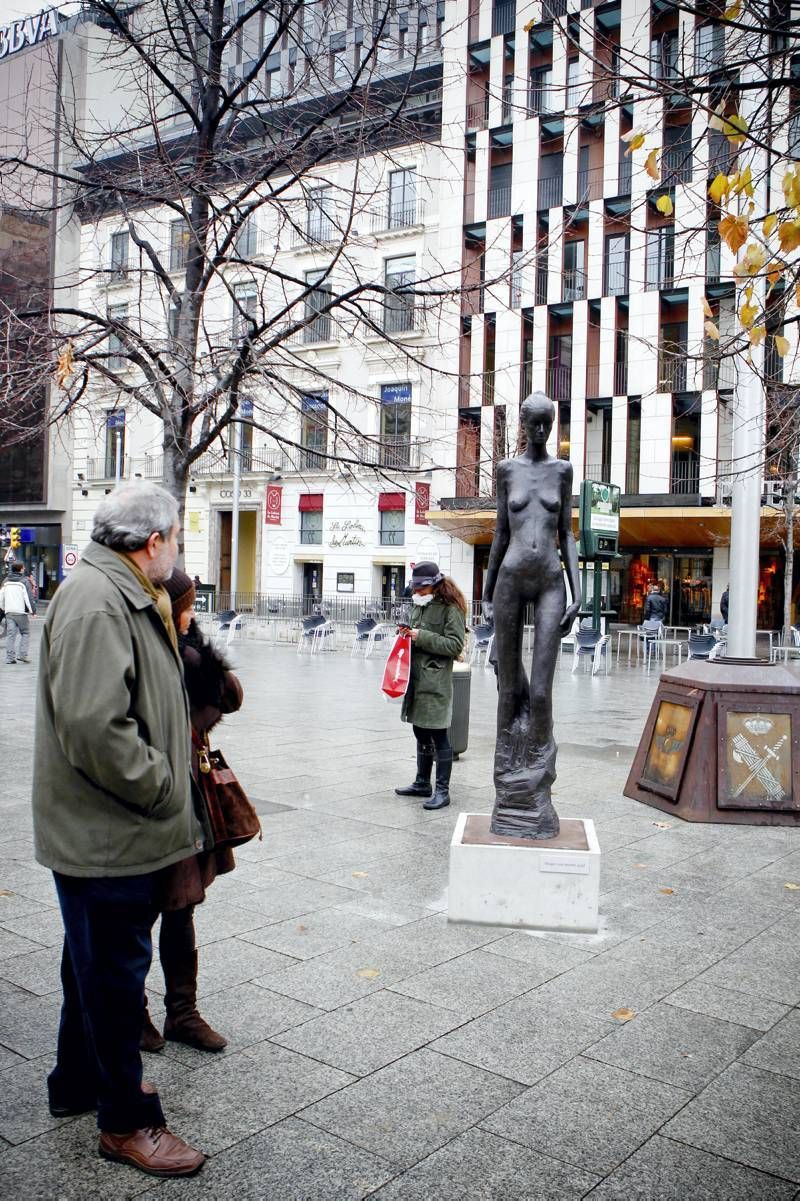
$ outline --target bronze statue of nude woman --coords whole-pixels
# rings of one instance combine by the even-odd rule
[[[522,403],[519,416],[528,441],[524,454],[500,462],[497,471],[497,521],[484,587],[484,615],[494,622],[498,680],[498,712],[494,778],[496,795],[491,827],[493,834],[534,839],[551,839],[559,834],[559,820],[551,801],[557,750],[553,734],[552,699],[553,678],[562,635],[568,632],[581,605],[577,550],[572,530],[572,465],[548,454],[546,445],[555,417],[554,405],[546,395],[537,391]],[[530,683],[523,664],[524,615],[529,602],[534,610],[534,645]],[[567,606],[564,571],[573,597]]]

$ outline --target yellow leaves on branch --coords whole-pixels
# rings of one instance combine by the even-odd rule
[[[797,167],[789,167],[784,174],[782,182],[782,188],[787,206],[795,209],[800,207],[800,172]]]
[[[708,302],[707,298],[704,295],[702,298],[702,305],[704,316],[708,319],[713,319],[714,314]]]
[[[778,235],[781,251],[784,253],[788,253],[800,247],[800,217],[782,222],[778,228]]]
[[[765,325],[758,325],[751,328],[749,332],[749,337],[750,345],[755,347],[761,344],[765,339],[767,331]]]
[[[674,210],[673,201],[669,195],[665,194],[656,199],[656,208],[658,212],[665,216],[671,216]]]
[[[747,218],[742,216],[734,216],[729,214],[718,223],[718,229],[721,238],[733,253],[737,254],[747,240],[749,233],[749,224]]]
[[[749,129],[749,125],[746,119],[739,114],[732,114],[722,121],[722,132],[732,145],[740,145],[744,143]]]
[[[713,200],[715,204],[719,205],[728,194],[730,190],[730,183],[727,175],[723,173],[718,173],[709,187],[708,191],[709,197]]]
[[[766,276],[772,290],[782,278],[784,268],[782,264],[776,261],[772,261],[766,269]]]
[[[645,170],[649,177],[655,181],[660,180],[660,169],[657,163],[657,158],[660,152],[660,148],[655,148],[649,152],[644,164]]]
[[[72,341],[68,341],[65,347],[58,356],[57,361],[55,375],[56,382],[59,387],[65,389],[74,368],[74,349]]]
[[[754,194],[751,169],[748,164],[741,172],[737,172],[729,176],[721,172],[717,174],[708,189],[708,195],[716,205],[720,205],[724,199],[730,195],[737,195],[744,193],[751,199]]]
[[[749,164],[744,167],[742,171],[736,173],[730,177],[731,190],[734,195],[738,195],[744,192],[749,198],[753,198],[754,192],[751,168]]]
[[[768,214],[765,218],[762,225],[762,231],[764,238],[769,238],[772,234],[777,226],[777,216],[774,214]]]
[[[724,19],[728,21],[736,21],[741,15],[744,6],[741,0],[735,0],[732,4],[724,10]]]
[[[712,320],[706,320],[704,324],[704,330],[707,337],[714,341],[719,341],[720,337],[720,333],[718,328]]]
[[[636,130],[634,129],[621,136],[621,140],[627,143],[627,148],[624,155],[628,157],[636,150],[640,148],[645,144],[646,132],[642,130]]]
[[[752,241],[747,247],[743,256],[737,263],[733,273],[736,278],[751,277],[758,275],[764,266],[767,258],[766,251]]]
[[[782,358],[788,354],[790,347],[789,339],[781,335],[775,335],[773,341],[777,355]]]
[[[759,312],[758,306],[751,303],[747,299],[742,303],[739,314],[741,323],[745,329],[749,329],[753,324]]]

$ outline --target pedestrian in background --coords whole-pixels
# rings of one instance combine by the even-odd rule
[[[656,620],[663,623],[667,617],[669,606],[668,597],[661,591],[659,582],[653,581],[649,586],[649,591],[645,601],[643,617],[644,620]]]
[[[159,911],[161,871],[203,849],[202,830],[194,814],[190,781],[189,710],[169,597],[162,585],[172,572],[178,551],[178,510],[175,498],[154,483],[140,482],[116,487],[97,507],[90,542],[66,587],[59,588],[48,610],[41,643],[33,780],[33,814],[36,859],[53,871],[65,932],[61,969],[63,996],[56,1065],[48,1080],[50,1112],[58,1118],[97,1109],[100,1156],[160,1176],[189,1176],[200,1170],[205,1156],[168,1130],[157,1091],[142,1081],[140,1042],[144,1017],[144,988],[152,953],[151,930]]]
[[[401,718],[412,724],[417,744],[417,775],[412,785],[395,789],[396,795],[426,798],[422,807],[429,810],[443,808],[450,804],[449,787],[453,758],[448,732],[452,717],[453,693],[453,663],[464,650],[467,612],[465,598],[454,582],[443,574],[436,563],[424,562],[415,565],[412,572],[412,608],[409,626],[401,627],[401,632],[409,631],[412,642],[411,675],[408,689],[403,701]],[[435,791],[430,787],[434,758],[436,763]]]
[[[217,876],[235,868],[233,850],[224,847],[183,859],[165,870],[162,877],[159,953],[166,987],[165,996],[166,1018],[162,1037],[146,1012],[141,1044],[143,1050],[154,1052],[163,1049],[166,1040],[182,1042],[202,1050],[217,1052],[225,1048],[228,1041],[203,1019],[197,1009],[198,960],[194,922],[194,907],[205,899],[205,891]],[[193,618],[193,608],[196,596],[195,585],[188,575],[176,568],[164,585],[170,597],[189,701],[192,730],[192,774],[197,780],[198,758],[196,745],[219,723],[223,714],[234,712],[241,707],[243,695],[240,683],[225,661],[201,634]]]
[[[729,601],[729,585],[727,585],[720,599],[720,610],[722,618],[725,624],[728,624]]]
[[[30,595],[30,587],[23,573],[24,569],[23,563],[14,563],[9,574],[0,587],[0,610],[5,611],[7,627],[6,648],[6,663],[11,664],[18,662],[29,663],[30,618],[36,611]]]

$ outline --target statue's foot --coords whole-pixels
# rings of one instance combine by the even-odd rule
[[[561,830],[558,816],[549,798],[543,798],[537,805],[528,809],[500,809],[496,806],[492,816],[490,828],[491,833],[499,836],[540,840],[556,838]]]

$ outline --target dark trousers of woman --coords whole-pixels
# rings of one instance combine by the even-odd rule
[[[145,981],[152,957],[152,928],[158,913],[156,874],[110,878],[77,878],[53,873],[65,930],[61,969],[63,996],[56,1065],[48,1080],[50,1105],[78,1110],[97,1108],[99,1130],[119,1134],[166,1124],[158,1095],[142,1093],[142,1065],[139,1047],[143,1021]]]
[[[162,911],[159,944],[159,955],[165,982],[165,1004],[168,1020],[179,1021],[193,1014],[196,1006],[197,974],[198,969],[194,921],[194,904],[182,908]]]
[[[447,729],[430,729],[414,725],[412,727],[419,749],[436,756],[437,763],[447,758],[452,759],[452,752]]]

